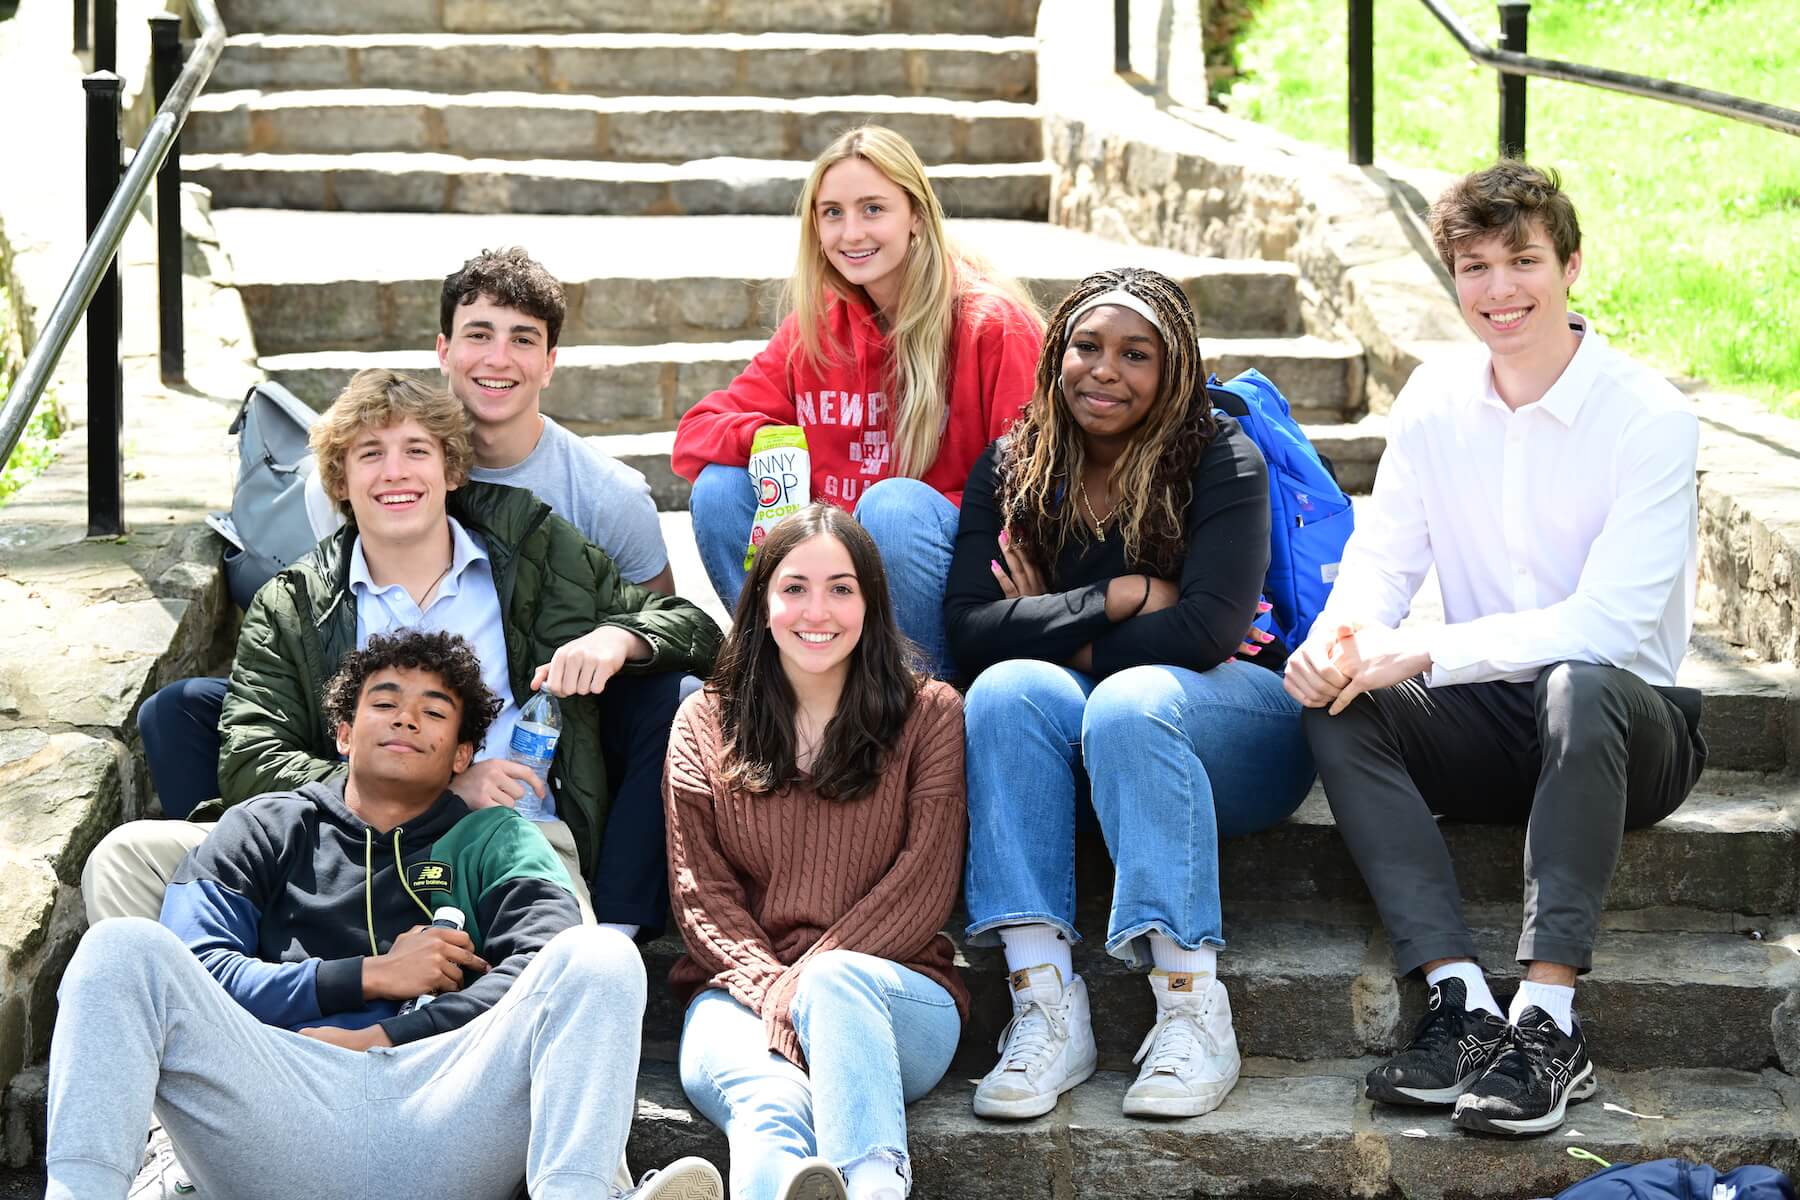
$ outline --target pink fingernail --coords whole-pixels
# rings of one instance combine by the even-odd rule
[[[999,536],[999,541],[1002,546],[1008,545],[1009,540],[1007,531],[1003,529]]]
[[[1001,570],[1000,563],[996,560],[990,560],[990,568],[997,572]]]

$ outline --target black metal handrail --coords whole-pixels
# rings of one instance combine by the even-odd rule
[[[1501,96],[1499,148],[1503,155],[1523,156],[1525,145],[1525,78],[1534,76],[1581,84],[1672,103],[1800,137],[1800,112],[1769,103],[1665,80],[1581,64],[1534,57],[1525,53],[1529,0],[1499,0],[1503,46],[1490,48],[1438,0],[1419,0],[1476,62],[1497,71]],[[1349,64],[1349,152],[1353,163],[1366,166],[1373,162],[1373,0],[1348,0]]]
[[[0,463],[11,456],[79,322],[108,278],[112,280],[111,326],[112,382],[100,380],[90,364],[90,472],[89,533],[122,533],[121,466],[116,447],[119,419],[116,257],[129,220],[170,155],[195,100],[220,57],[226,33],[213,0],[187,0],[200,32],[193,51],[147,128],[122,179],[112,191],[103,211],[91,220],[90,238],[0,410]],[[111,175],[118,174],[117,124],[118,76],[102,70],[84,80],[89,94],[90,131],[107,103],[112,105]],[[114,406],[101,420],[93,405],[95,390],[110,387]],[[158,224],[179,223],[179,214],[158,206]],[[94,447],[95,437],[112,441],[110,463]],[[90,172],[95,169],[95,150],[90,132]],[[113,39],[96,28],[96,44]],[[108,471],[113,478],[110,484],[95,473]],[[180,271],[178,240],[173,270]],[[90,328],[90,344],[103,333]]]

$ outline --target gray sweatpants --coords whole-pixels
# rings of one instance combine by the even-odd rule
[[[150,921],[122,917],[96,925],[85,936],[64,977],[51,1051],[47,1166],[49,1200],[124,1198],[142,1158],[145,1131],[153,1106],[199,1193],[210,1200],[288,1194],[346,1200],[386,1194],[506,1199],[523,1177],[536,1199],[605,1196],[622,1156],[633,1110],[646,979],[638,951],[622,934],[589,926],[565,930],[540,951],[496,1007],[458,1031],[387,1049],[356,1053],[263,1024],[234,1002],[173,933]]]

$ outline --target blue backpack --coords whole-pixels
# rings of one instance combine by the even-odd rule
[[[1207,383],[1213,406],[1235,418],[1261,450],[1267,462],[1271,507],[1271,559],[1264,586],[1264,595],[1273,611],[1258,617],[1257,626],[1274,632],[1289,649],[1301,644],[1329,596],[1354,520],[1349,499],[1338,484],[1328,461],[1322,458],[1290,415],[1289,403],[1272,382],[1253,368],[1221,384],[1215,375]]]
[[[1668,1158],[1649,1162],[1611,1166],[1563,1190],[1555,1200],[1795,1200],[1795,1192],[1788,1178],[1775,1168],[1759,1165],[1746,1165],[1722,1174],[1713,1167],[1678,1159]]]

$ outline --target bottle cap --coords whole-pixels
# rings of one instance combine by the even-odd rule
[[[453,906],[443,906],[434,910],[432,916],[434,925],[448,926],[460,931],[464,929],[466,921],[465,915],[460,909]]]

